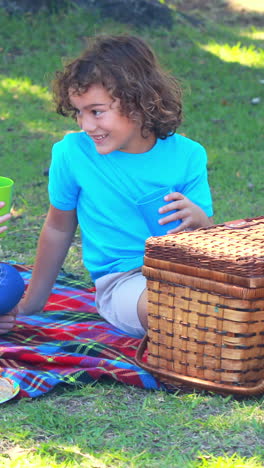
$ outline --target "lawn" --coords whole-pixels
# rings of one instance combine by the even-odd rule
[[[50,84],[55,71],[62,67],[62,62],[79,54],[85,46],[89,37],[98,33],[133,33],[144,37],[157,53],[163,65],[180,79],[184,90],[185,120],[178,131],[202,143],[207,148],[209,175],[215,210],[215,222],[263,215],[263,160],[264,44],[263,13],[229,11],[220,0],[204,3],[211,8],[198,8],[200,1],[187,2],[190,8],[175,9],[173,13],[174,23],[171,31],[161,28],[137,28],[102,18],[98,14],[76,9],[59,14],[9,15],[0,7],[0,153],[1,175],[14,178],[13,218],[10,223],[9,232],[0,245],[1,259],[33,264],[37,239],[48,207],[47,186],[51,146],[67,132],[78,129],[74,121],[55,115],[50,92]],[[63,387],[42,398],[3,404],[0,409],[0,467],[16,468],[29,466],[40,467],[96,467],[229,468],[264,467],[264,397],[244,398],[225,397],[205,392],[180,391],[175,394],[148,391],[117,384],[100,382],[83,388]],[[64,265],[64,270],[90,283],[89,273],[84,270],[81,261],[80,237],[78,232]],[[174,6],[185,2],[173,1]]]

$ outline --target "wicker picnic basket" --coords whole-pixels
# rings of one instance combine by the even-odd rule
[[[163,381],[170,384],[179,384],[211,390],[218,392],[249,395],[264,393],[264,217],[258,217],[202,228],[194,231],[149,238],[146,242],[145,258],[143,272],[147,279],[148,305],[148,333],[142,341],[136,355],[137,363]],[[147,361],[142,357],[147,347]]]

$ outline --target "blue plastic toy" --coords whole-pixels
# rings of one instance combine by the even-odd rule
[[[17,270],[13,266],[4,263],[0,263],[0,315],[7,314],[11,309],[17,305],[23,294],[25,289],[25,285],[23,280],[21,276]]]

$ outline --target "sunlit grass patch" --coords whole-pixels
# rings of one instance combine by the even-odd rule
[[[206,44],[200,44],[200,47],[216,56],[224,62],[228,62],[239,63],[240,65],[244,65],[248,67],[255,67],[264,66],[264,51],[256,48],[253,44],[247,47],[242,45],[241,42],[237,42],[233,47],[229,43],[223,44],[213,41]]]
[[[29,94],[35,97],[40,98],[44,100],[50,101],[51,99],[50,93],[47,88],[37,85],[32,83],[31,79],[29,77],[17,78],[12,78],[0,75],[0,93],[2,96],[5,92],[14,93],[21,96],[25,94]]]
[[[263,465],[259,459],[255,457],[248,458],[240,457],[235,454],[230,457],[215,457],[208,454],[201,456],[201,461],[196,464],[195,467],[200,468],[263,468]]]
[[[252,30],[248,31],[242,31],[240,35],[242,36],[240,37],[245,37],[249,38],[253,40],[259,40],[263,41],[264,39],[264,31],[262,30],[257,30],[253,28]]]
[[[245,0],[227,0],[227,4],[229,4],[234,10],[243,8],[243,10],[250,11],[254,11],[262,13],[264,12],[264,7],[263,0],[249,0],[251,1]]]

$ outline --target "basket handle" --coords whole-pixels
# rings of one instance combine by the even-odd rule
[[[171,380],[176,380],[180,383],[183,383],[191,385],[195,387],[199,387],[204,389],[214,391],[217,393],[229,393],[245,395],[253,395],[260,394],[264,392],[264,380],[254,387],[236,387],[232,385],[218,384],[214,382],[206,380],[183,375],[173,372],[167,371],[157,370],[146,363],[143,363],[142,360],[143,355],[147,347],[148,338],[147,333],[142,340],[137,350],[135,358],[136,363],[141,367],[146,370],[150,373],[155,374],[162,380],[163,377],[167,382],[171,377]]]
[[[242,229],[247,228],[251,226],[255,225],[257,224],[252,221],[250,221],[246,219],[242,219],[238,220],[230,221],[224,223],[225,227],[229,228],[230,229]]]

